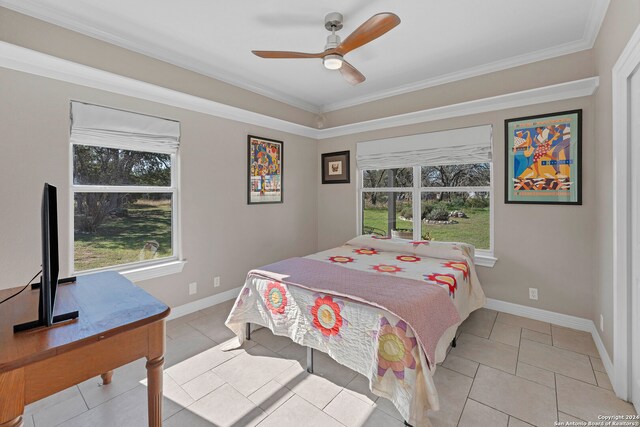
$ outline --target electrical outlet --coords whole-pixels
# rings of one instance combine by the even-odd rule
[[[221,277],[217,276],[215,277],[214,278],[214,287],[219,287],[220,285],[220,278]]]
[[[533,300],[538,300],[538,289],[536,288],[529,288],[529,298]]]
[[[195,282],[193,282],[189,284],[189,295],[193,295],[197,293],[197,283]]]
[[[604,318],[602,314],[600,316],[600,331],[603,332],[604,330]]]

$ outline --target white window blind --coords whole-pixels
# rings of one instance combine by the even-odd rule
[[[479,126],[414,135],[357,143],[357,165],[360,170],[386,169],[419,166],[427,166],[461,164],[480,163],[491,162],[492,125]]]
[[[179,145],[180,129],[180,123],[175,121],[104,107],[78,102],[71,102],[71,136],[70,140],[72,144],[104,147],[140,151],[172,154],[176,153]]]

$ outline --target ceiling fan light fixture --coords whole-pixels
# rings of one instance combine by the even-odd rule
[[[337,70],[341,68],[342,66],[343,60],[342,56],[336,54],[332,54],[324,57],[323,61],[324,67],[330,70]]]

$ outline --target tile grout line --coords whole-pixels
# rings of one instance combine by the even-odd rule
[[[90,409],[85,397],[81,389],[80,389],[79,385],[74,386],[78,388],[78,391],[83,400],[85,404],[86,410],[87,412]],[[100,385],[103,386],[104,384]]]
[[[519,357],[521,344],[522,342],[522,333],[523,329],[521,326],[520,331],[520,335],[518,343],[518,348],[516,360],[516,369],[515,376],[517,376],[518,369],[518,365],[520,361]]]
[[[336,421],[337,422],[342,425],[346,425],[335,418],[330,414],[325,411],[325,410],[337,397],[341,393],[346,389],[343,386],[340,391],[323,407],[320,411]],[[299,397],[304,399],[301,395]],[[314,406],[316,405],[311,404]]]
[[[598,389],[611,393],[615,395],[615,393],[611,390],[606,389],[602,387],[600,387],[596,384],[589,383],[585,381],[578,379],[572,377],[565,374],[559,373],[557,373],[553,372],[557,375],[558,375],[562,376],[571,380],[577,381],[590,386],[595,387]]]
[[[460,414],[457,421],[456,426],[458,426],[461,420],[464,410],[469,399],[469,396],[475,382],[476,377],[475,374],[473,379],[472,377],[472,382],[467,393],[464,405]],[[481,364],[478,364],[478,370],[480,365]],[[476,369],[476,373],[477,375],[477,371]],[[456,371],[451,371],[454,372]]]
[[[290,400],[293,396],[298,396],[298,395],[292,392],[290,393],[293,394],[290,396],[273,410],[271,413],[267,413],[267,412],[263,410],[267,415],[267,416],[262,419],[256,426],[257,427],[268,419],[277,410]],[[260,409],[263,409],[258,406],[256,406]]]
[[[324,410],[328,404],[332,402],[337,396],[337,395],[332,398],[330,402],[322,408],[319,408],[314,404],[306,399],[302,396],[296,393],[291,390],[292,393],[296,396],[303,400],[315,408],[319,410],[319,411],[333,419],[341,425],[345,425],[326,412]],[[344,388],[342,388],[338,394],[340,394]]]
[[[513,417],[514,418],[520,419],[502,410],[498,409],[486,404],[472,398],[467,398],[467,402],[469,400],[471,400],[481,405],[485,406],[503,414],[504,414],[509,418]]]
[[[465,407],[466,409],[467,404],[470,399],[469,398],[467,394],[467,398],[466,398],[462,408],[462,410],[458,418],[458,420],[456,424],[456,426],[459,426],[461,419],[464,413]],[[473,381],[470,389],[470,391],[472,386],[473,388]]]
[[[477,403],[492,409],[496,411],[504,414],[508,416],[508,417],[515,418],[528,424],[531,424],[515,416],[503,411],[488,404],[481,402],[469,397],[467,397],[467,400],[472,400]],[[487,364],[482,366],[487,366],[488,368]],[[466,406],[466,402],[465,400],[465,404]]]
[[[528,365],[533,366],[539,369],[545,370],[552,373],[563,376],[572,380],[578,381],[582,383],[586,384],[603,389],[604,390],[611,391],[598,386],[597,384],[597,380],[595,377],[595,373],[594,375],[594,379],[596,379],[596,384],[590,383],[580,379],[572,377],[568,375],[549,370],[549,369],[544,368],[533,365],[532,364],[523,362],[524,363]],[[561,349],[563,350],[582,355],[584,355],[580,353],[572,352],[571,350]],[[545,345],[546,344],[538,343],[539,344]],[[536,341],[531,341],[534,342]],[[493,368],[496,369],[498,368]]]

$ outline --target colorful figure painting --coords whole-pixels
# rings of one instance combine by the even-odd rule
[[[282,187],[283,169],[283,142],[249,135],[248,140],[248,204],[279,203],[283,203],[283,191]]]
[[[581,204],[581,153],[582,109],[563,112],[505,120],[506,169],[505,174],[505,203],[556,204]]]

